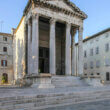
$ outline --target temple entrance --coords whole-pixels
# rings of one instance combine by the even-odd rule
[[[65,75],[65,24],[57,22],[56,23],[56,75]]]
[[[49,48],[41,47],[39,49],[39,73],[49,73]]]

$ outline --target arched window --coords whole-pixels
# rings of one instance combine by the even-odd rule
[[[2,83],[5,84],[3,83],[8,83],[8,74],[4,73],[3,72],[2,79]]]

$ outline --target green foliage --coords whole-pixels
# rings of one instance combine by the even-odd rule
[[[3,84],[6,83],[6,77],[4,76],[2,76],[2,82]]]

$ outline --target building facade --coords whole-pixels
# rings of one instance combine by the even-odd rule
[[[84,63],[83,62],[84,77],[91,78],[99,78],[101,81],[106,83],[110,81],[110,28],[107,29],[102,31],[94,35],[83,40],[83,61]],[[77,68],[78,58],[76,57],[77,61],[76,59],[76,71],[78,70]],[[78,46],[76,43],[76,55],[77,57],[77,52]]]
[[[13,36],[10,34],[4,33],[0,33],[0,85],[5,84],[13,84],[14,77],[13,68],[13,46],[12,48],[13,44]]]
[[[74,70],[75,66],[75,41],[74,43],[75,35],[76,31],[78,31],[79,45],[79,50],[78,48],[79,54],[79,63],[78,67],[79,73],[77,74],[82,75],[83,73],[83,42],[82,44],[83,38],[83,20],[87,18],[87,15],[78,8],[72,3],[68,0],[50,0],[46,1],[40,0],[30,0],[27,5],[24,11],[24,15],[21,20],[14,34],[14,39],[13,37],[14,45],[14,66],[14,70],[15,80],[21,78],[25,75],[38,75],[41,73],[49,73],[52,75],[73,75],[75,74]]]

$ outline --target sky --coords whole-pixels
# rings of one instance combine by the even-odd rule
[[[110,0],[71,0],[73,3],[88,15],[88,17],[84,22],[84,31],[83,38],[90,36],[105,29],[110,27]],[[23,14],[23,11],[25,7],[28,0],[1,0],[0,3],[0,32],[11,33],[11,28],[16,28],[19,23],[20,20]]]

